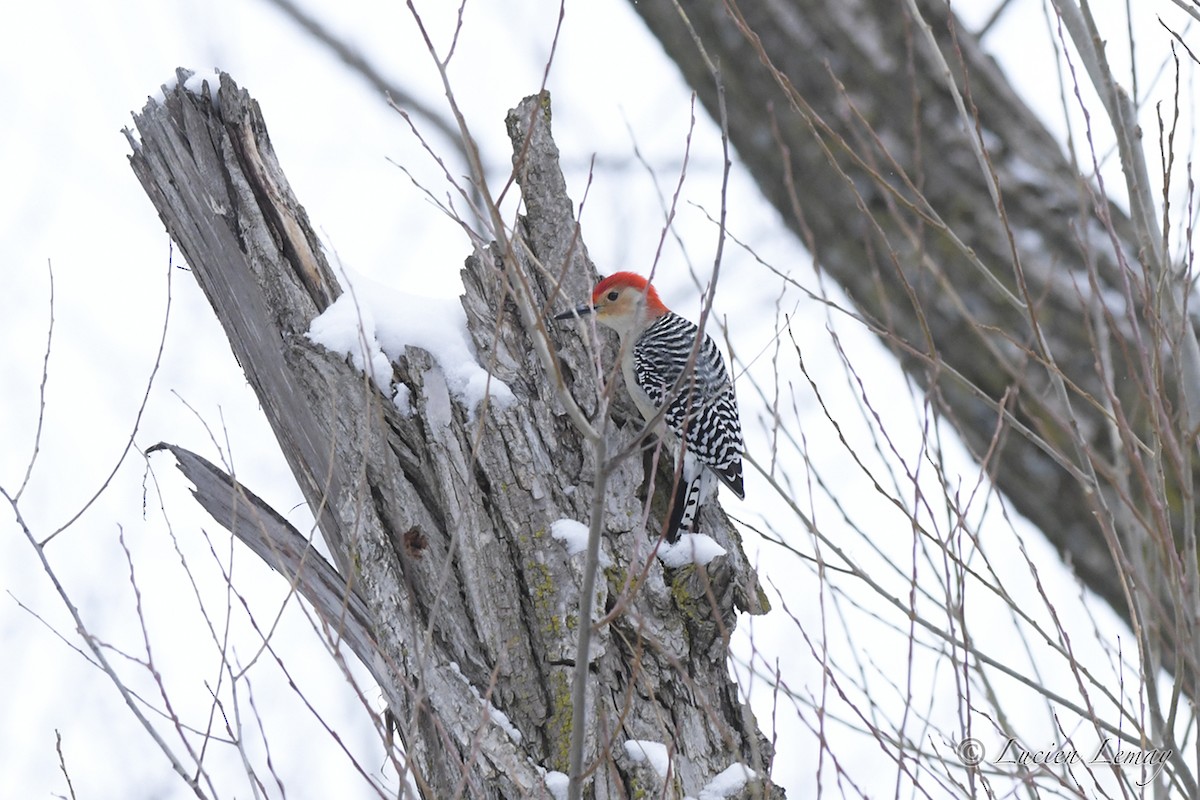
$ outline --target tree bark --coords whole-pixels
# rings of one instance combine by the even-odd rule
[[[926,45],[906,4],[895,0],[786,0],[758,2],[680,0],[683,15],[670,3],[640,2],[632,4],[717,120],[719,90],[706,58],[720,65],[730,138],[761,190],[814,255],[819,267],[837,279],[865,319],[950,420],[1012,504],[1045,534],[1088,586],[1129,620],[1126,586],[1097,520],[1098,496],[1081,476],[1082,449],[1100,466],[1099,494],[1114,508],[1140,499],[1122,495],[1104,466],[1116,461],[1104,408],[1110,381],[1119,407],[1136,419],[1148,390],[1130,361],[1140,356],[1131,328],[1143,324],[1140,310],[1123,310],[1127,281],[1137,294],[1147,278],[1139,269],[1137,242],[1126,216],[1084,179],[943,0],[916,2],[966,98],[975,126],[964,125],[940,63]],[[993,199],[972,140],[982,141],[999,187],[1003,214]],[[1101,374],[1094,341],[1108,335],[1115,363],[1107,379]],[[1069,408],[1052,389],[1051,373],[1058,369],[1072,389]],[[1052,366],[1034,334],[1034,318],[1044,336]],[[1075,425],[1085,447],[1072,449]],[[1106,312],[1115,323],[1096,325]]]
[[[541,309],[524,317],[494,252],[483,248],[465,262],[463,306],[480,361],[512,390],[518,402],[466,408],[449,397],[442,369],[429,354],[411,345],[394,367],[394,379],[408,387],[415,409],[406,415],[342,358],[305,337],[311,322],[341,291],[275,157],[257,103],[222,73],[218,91],[188,92],[180,85],[137,115],[131,164],[216,312],[318,523],[334,563],[321,563],[279,516],[213,465],[177,445],[158,446],[174,452],[204,507],[295,584],[378,680],[398,723],[409,764],[423,797],[543,797],[545,770],[566,771],[571,725],[571,686],[582,563],[548,534],[556,519],[586,520],[595,464],[560,402],[563,382],[595,410],[598,379],[593,357],[571,327],[555,332],[559,373],[546,375],[524,322],[585,295],[596,276],[575,225],[549,129],[549,96],[528,97],[507,120],[525,207],[510,253]],[[727,674],[727,643],[739,609],[762,612],[762,594],[732,525],[713,504],[704,510],[704,525],[729,553],[705,568],[667,569],[650,554],[660,528],[654,514],[643,523],[641,459],[624,462],[606,485],[603,552],[611,562],[597,588],[597,611],[612,618],[596,628],[590,666],[588,731],[589,797],[698,794],[710,778],[738,761],[767,776],[772,752]],[[663,741],[672,753],[670,776],[662,779],[628,756],[625,740]],[[619,407],[610,450],[620,450],[638,431]],[[740,796],[780,795],[768,782],[751,781]],[[453,408],[448,424],[428,412],[433,405]],[[653,507],[666,507],[663,480]]]

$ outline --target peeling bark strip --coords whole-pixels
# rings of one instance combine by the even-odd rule
[[[302,335],[340,290],[274,156],[258,105],[224,73],[215,97],[175,88],[134,117],[140,139],[129,133],[133,167],[212,305],[320,525],[334,563],[323,563],[281,517],[206,460],[172,444],[156,447],[173,452],[203,506],[297,587],[370,670],[386,694],[423,796],[489,798],[544,796],[543,770],[565,771],[571,714],[570,687],[581,565],[548,535],[552,521],[586,519],[593,464],[555,397],[554,379],[543,373],[506,284],[491,255],[466,259],[463,306],[480,359],[519,399],[503,409],[453,407],[450,425],[431,424],[427,410],[446,386],[429,354],[412,346],[393,368],[413,397],[414,413],[405,417],[360,372]],[[642,564],[654,541],[640,522],[641,461],[631,458],[609,482],[604,550],[612,562],[597,590],[599,611],[624,608],[595,634],[589,698],[589,793],[600,798],[662,793],[662,780],[629,755],[627,740],[664,742],[673,758],[668,795],[696,794],[712,777],[739,761],[761,775],[769,774],[770,749],[727,675],[727,634],[736,621],[735,607],[761,612],[761,593],[732,526],[716,507],[705,509],[705,527],[730,553],[708,569],[665,570],[657,560]],[[578,233],[549,130],[549,97],[528,97],[508,119],[527,216],[522,219],[517,257],[538,303],[582,296],[596,277]],[[595,408],[595,363],[573,330],[555,331],[565,380]],[[617,420],[614,449],[633,439],[637,426]],[[752,781],[741,796],[779,796],[779,790]],[[503,712],[512,726],[501,726],[491,708]]]
[[[365,603],[357,592],[346,592],[346,580],[312,547],[311,542],[261,499],[206,459],[182,447],[159,442],[146,452],[167,451],[175,456],[178,467],[194,486],[193,495],[209,515],[229,529],[238,533],[239,539],[267,564],[282,575],[317,610],[319,618],[330,625],[329,635],[332,641],[344,641],[382,684],[388,677],[378,673],[378,666],[372,657],[375,647],[372,621]]]

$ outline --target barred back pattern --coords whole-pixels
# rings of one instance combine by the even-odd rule
[[[695,359],[694,369],[680,382],[699,331],[695,324],[672,312],[667,312],[647,326],[634,343],[632,353],[634,379],[656,410],[667,400],[671,401],[664,418],[667,426],[685,444],[687,451],[693,454],[741,498],[744,494],[742,468],[743,443],[736,397],[720,351],[712,338],[707,336]]]

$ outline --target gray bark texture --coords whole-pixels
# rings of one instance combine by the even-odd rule
[[[377,679],[395,718],[410,767],[423,798],[545,797],[544,770],[566,771],[571,727],[571,689],[583,561],[550,536],[551,523],[564,518],[587,522],[595,462],[559,401],[565,386],[593,412],[599,406],[597,359],[573,324],[550,329],[558,370],[546,375],[523,319],[540,320],[585,296],[596,276],[580,238],[550,132],[549,96],[528,97],[507,120],[526,213],[503,249],[482,246],[465,262],[463,304],[480,363],[512,389],[517,402],[467,408],[449,396],[442,370],[429,354],[410,345],[393,375],[410,389],[414,411],[405,415],[356,369],[305,337],[311,321],[342,292],[274,155],[258,104],[226,75],[199,94],[175,88],[137,113],[131,164],[216,313],[319,525],[333,562],[328,564],[285,520],[219,468],[177,444],[156,446],[174,454],[202,506],[291,582],[323,617],[333,641],[345,643]],[[659,480],[648,522],[641,502],[642,458],[623,461],[606,484],[602,549],[609,562],[597,583],[595,613],[609,617],[595,630],[589,671],[585,795],[599,798],[697,795],[708,780],[735,762],[768,776],[771,751],[729,677],[726,648],[739,609],[761,614],[764,600],[734,528],[713,503],[704,510],[703,525],[729,552],[708,568],[666,569],[653,555],[668,481]],[[662,741],[671,752],[671,773],[665,780],[627,755],[626,740]],[[616,402],[613,421],[605,424],[613,453],[636,437],[636,413]],[[777,788],[752,780],[739,797],[782,796]],[[535,315],[517,307],[522,297],[535,300]],[[426,411],[451,406],[449,423]],[[511,291],[515,274],[525,294]]]
[[[760,188],[815,256],[818,266],[841,284],[870,328],[896,353],[906,371],[957,429],[1014,507],[1040,528],[1086,584],[1129,620],[1128,587],[1122,576],[1131,572],[1102,534],[1102,499],[1131,519],[1180,509],[1155,508],[1135,479],[1113,467],[1121,462],[1106,407],[1128,416],[1132,430],[1144,430],[1147,397],[1171,399],[1172,362],[1155,372],[1133,332],[1139,328],[1143,342],[1161,342],[1173,334],[1149,329],[1154,300],[1131,224],[1078,169],[943,0],[916,0],[963,94],[974,123],[963,122],[942,69],[905,3],[898,0],[786,0],[759,2],[680,0],[678,11],[671,2],[632,3],[716,120],[719,116],[717,82],[696,41],[718,67],[728,109],[729,137]],[[999,188],[1002,213],[998,210],[972,140],[982,142]],[[1059,369],[1070,389],[1070,406],[1052,390],[1050,375]],[[1098,486],[1083,477],[1086,457],[1100,475]],[[1112,366],[1103,370],[1097,352],[1111,351]],[[1049,347],[1039,347],[1033,320]],[[1122,535],[1144,535],[1136,524]]]

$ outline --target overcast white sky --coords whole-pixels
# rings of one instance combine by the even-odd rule
[[[48,263],[54,271],[54,333],[41,452],[20,506],[30,528],[43,537],[71,518],[105,482],[127,443],[158,349],[166,306],[170,240],[128,166],[122,127],[178,65],[226,70],[261,102],[276,150],[296,192],[339,260],[378,280],[412,291],[451,295],[468,244],[389,159],[436,187],[439,175],[400,116],[266,2],[125,0],[93,5],[52,0],[11,4],[0,13],[0,264],[0,485],[11,492],[21,485],[32,450],[49,310]],[[202,529],[225,564],[229,562],[229,537],[200,514],[167,459],[154,461],[159,485],[150,480],[136,451],[166,439],[216,459],[225,448],[243,481],[303,529],[309,516],[206,302],[187,271],[170,275],[171,317],[161,363],[131,455],[95,504],[47,550],[55,568],[95,632],[125,652],[144,652],[121,536],[130,550],[156,661],[179,712],[202,725],[217,656],[179,557],[187,557],[216,616],[225,610],[221,576]],[[109,681],[75,652],[74,626],[5,505],[0,516],[0,798],[67,794],[55,751],[56,730],[80,797],[185,797],[191,794],[127,711]],[[631,157],[634,144],[671,186],[689,126],[690,94],[625,1],[570,2],[550,79],[556,134],[575,199],[581,198],[590,158],[618,169],[598,170],[583,218],[586,243],[602,270],[646,267],[658,243],[662,215],[652,183]],[[540,86],[557,16],[557,3],[484,0],[471,4],[450,78],[497,179],[508,162],[503,123],[506,110]],[[234,548],[233,564],[247,602],[268,625],[281,604],[278,657],[365,767],[386,778],[382,754],[354,696],[318,646],[306,619],[274,575]],[[244,644],[240,660],[260,659],[251,675],[274,763],[291,797],[368,796],[361,778],[287,686],[274,659]],[[441,110],[442,92],[404,4],[344,0],[319,11],[321,18],[370,56],[393,80]],[[987,43],[1054,131],[1064,132],[1041,2],[1016,0]],[[771,341],[780,288],[735,247],[726,258],[716,311],[732,321],[735,347],[749,358]],[[809,282],[809,262],[740,171],[733,178],[729,227],[764,258]],[[716,234],[699,207],[683,204],[676,229],[689,251],[668,247],[658,271],[665,299],[685,315],[699,310],[686,266],[707,270]],[[713,128],[700,109],[685,201],[715,210],[721,150]],[[1141,0],[1137,28],[1142,86],[1148,86],[1169,41],[1155,16],[1184,31],[1182,17],[1168,0]],[[904,384],[882,349],[859,331],[845,330],[842,343],[882,397],[905,396]],[[776,648],[800,691],[815,672],[785,615],[754,622],[760,644]],[[817,767],[801,728],[781,721],[779,780],[803,797]],[[813,372],[841,372],[817,307],[788,294],[784,306],[800,304],[800,333],[813,337]],[[1110,58],[1125,63],[1123,2],[1094,4],[1110,38]],[[1064,587],[1064,604],[1076,590],[1037,536],[1026,537],[1041,566]],[[224,753],[222,795],[251,796],[231,754]],[[988,16],[996,0],[955,3],[971,26]],[[442,43],[450,23],[433,3],[418,3]],[[863,770],[860,786],[891,795],[893,778]],[[896,426],[915,429],[912,406],[895,402]],[[1122,633],[1105,608],[1094,608],[1102,627]],[[818,420],[808,435],[838,449]],[[770,510],[741,504],[733,512],[751,518]],[[880,758],[876,745],[864,742],[862,759]],[[137,686],[157,699],[154,684],[138,678]],[[748,496],[767,493],[748,479]],[[763,433],[749,421],[751,445]],[[830,474],[846,469],[831,455]]]

